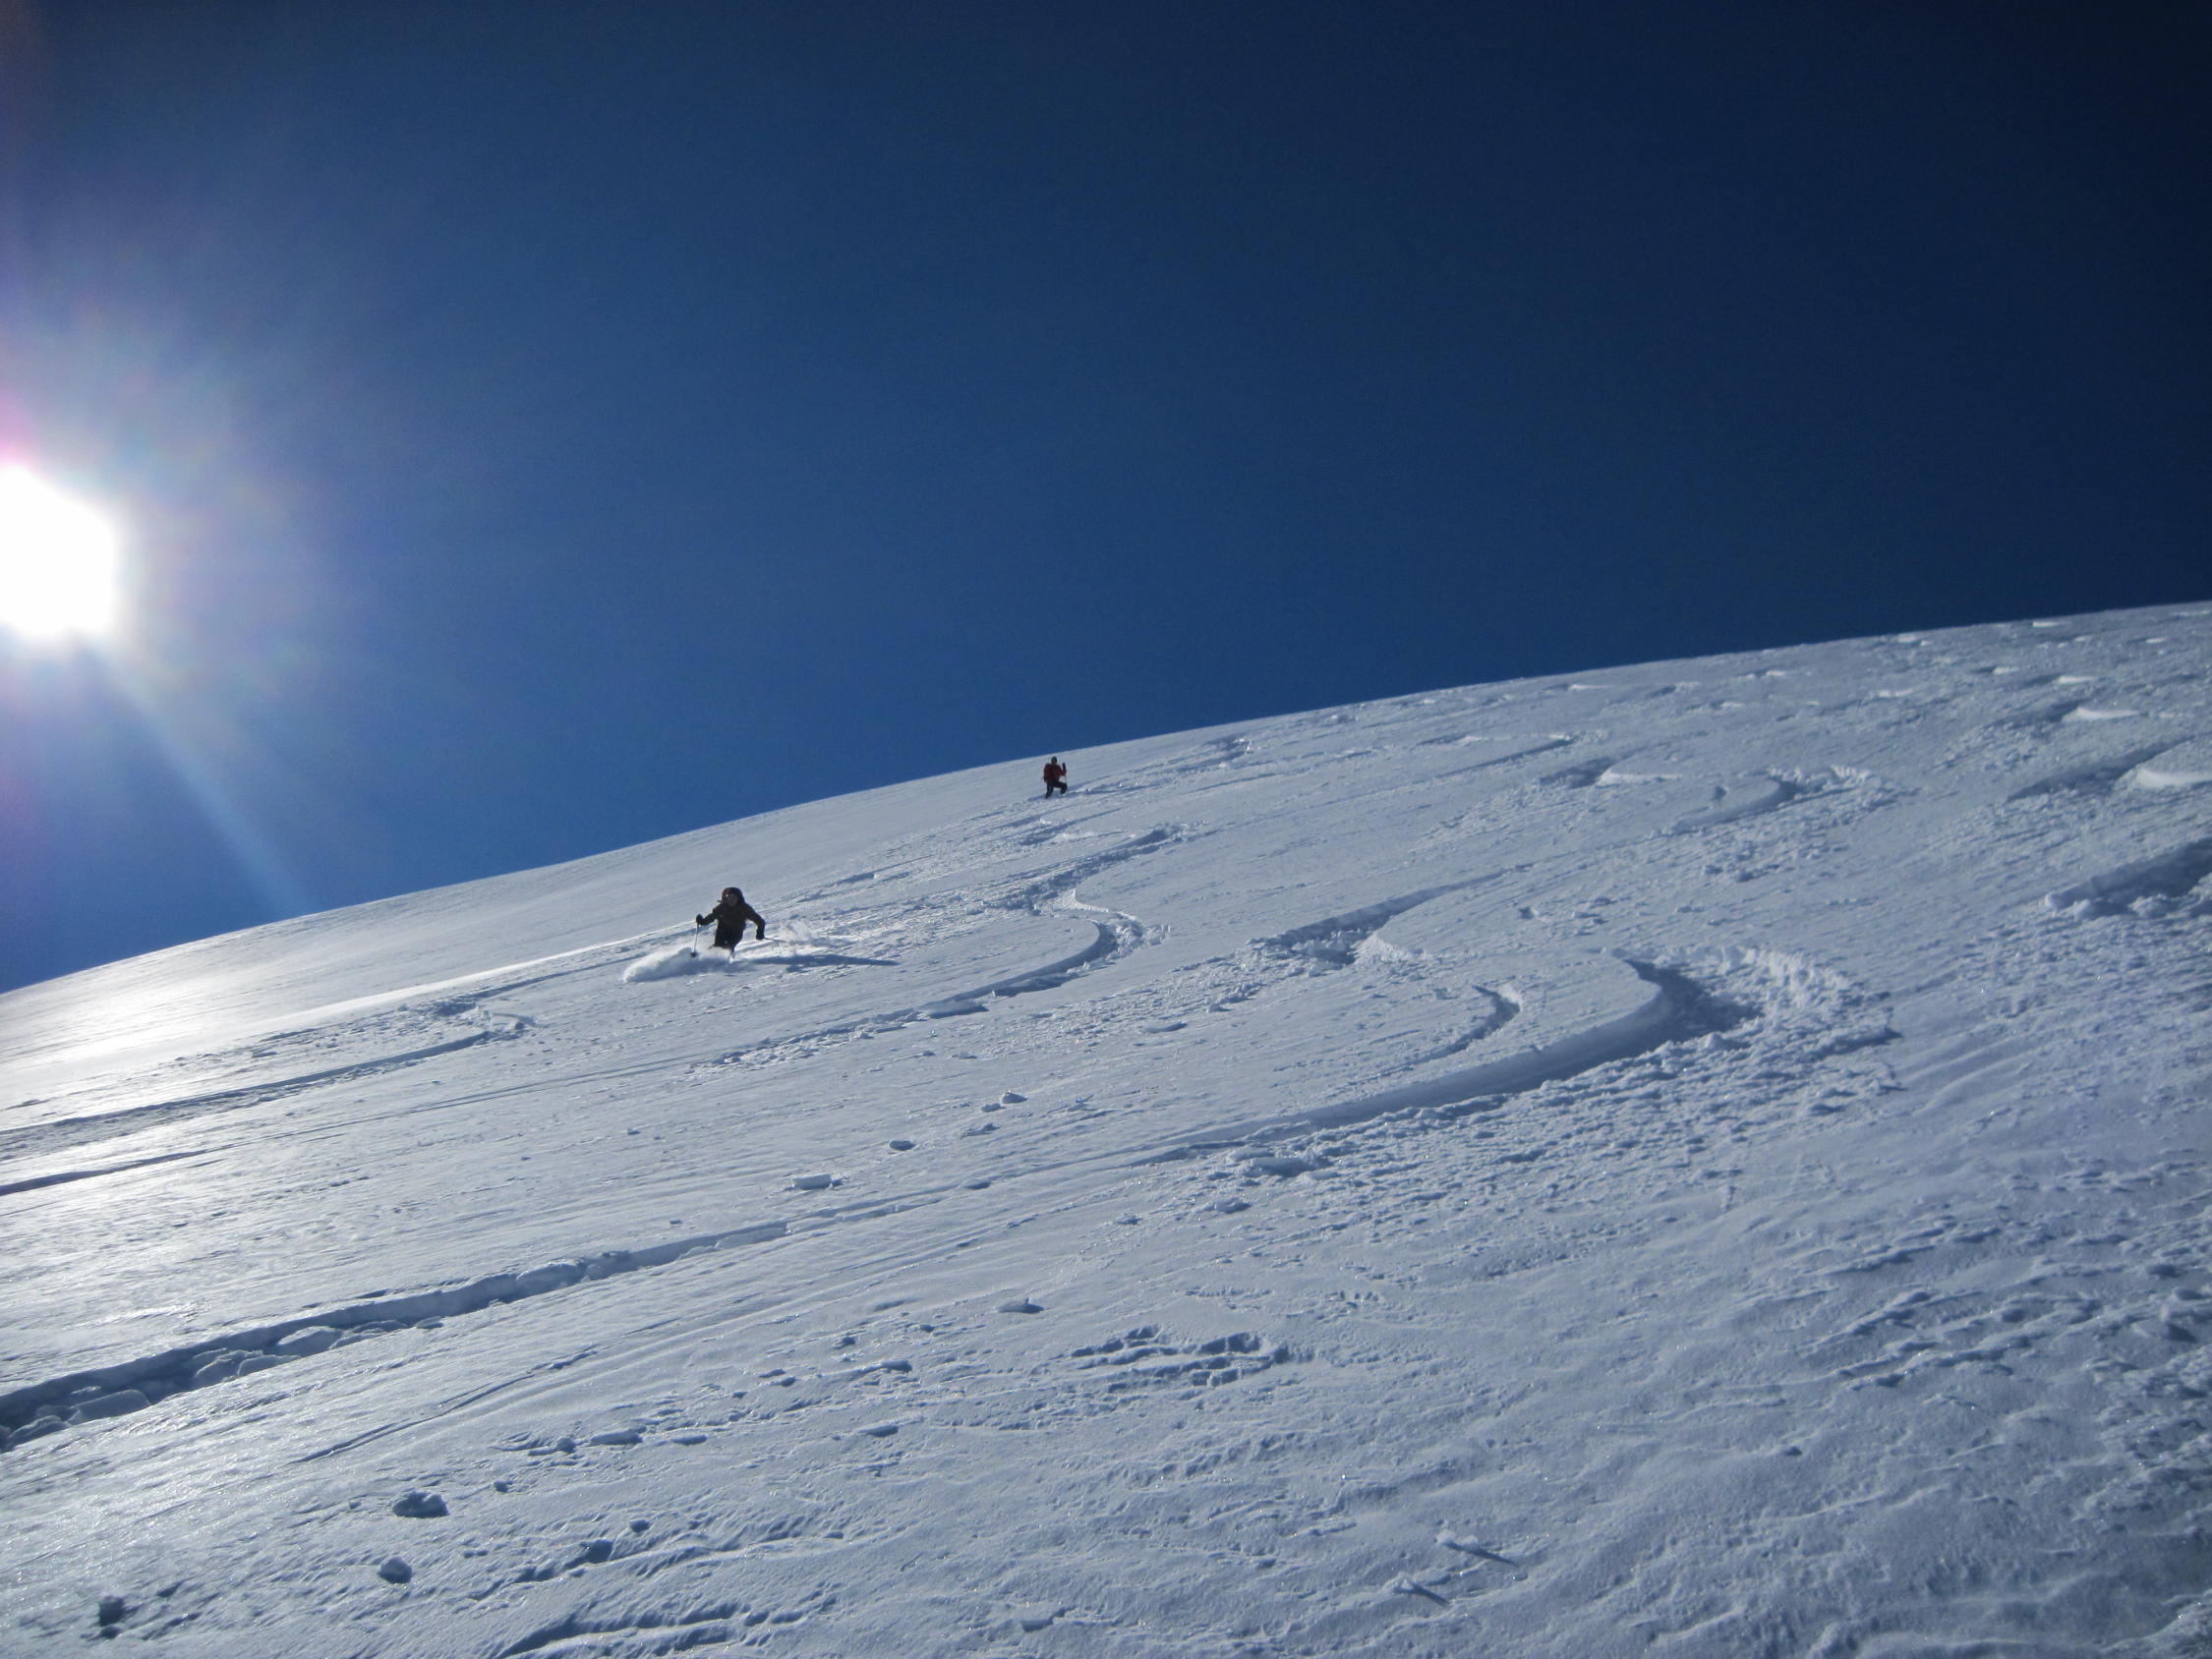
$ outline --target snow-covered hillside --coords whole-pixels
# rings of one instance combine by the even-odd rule
[[[189,1659],[766,1653],[800,1655],[2174,1655],[2212,1652],[2212,1165],[2204,1028],[2212,998],[2212,609],[2159,610],[1890,638],[1469,688],[1076,754],[1074,795],[1042,803],[1030,761],[818,803],[623,852],[192,944],[0,998],[0,1216],[6,1246],[1,1652],[47,1655],[102,1639]],[[668,954],[731,881],[772,922],[730,964]]]

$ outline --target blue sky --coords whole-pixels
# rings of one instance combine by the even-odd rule
[[[35,651],[0,632],[1,987],[262,920],[580,855],[843,790],[1002,760],[1019,794],[1043,757],[1124,737],[1468,681],[1911,627],[2207,597],[2208,47],[2198,7],[1928,4],[49,4],[1,7],[0,443],[127,517],[140,575],[135,629],[109,653]],[[732,879],[775,915],[773,871],[715,871],[669,901],[672,922]]]

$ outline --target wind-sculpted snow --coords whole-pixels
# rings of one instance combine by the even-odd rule
[[[2125,775],[2125,781],[2136,788],[2156,790],[2193,789],[2212,784],[2212,740],[2193,738],[2184,742],[2141,752]]]
[[[1039,802],[1028,761],[813,805],[586,860],[193,945],[0,998],[0,1213],[11,1268],[0,1348],[0,1494],[14,1526],[0,1654],[139,1641],[177,1659],[669,1653],[1241,1655],[2023,1653],[2186,1659],[2212,1635],[2204,1415],[2212,1258],[2204,1116],[2212,873],[2201,718],[2212,612],[2164,610],[1907,635],[1412,695],[1074,754],[1075,793]],[[772,916],[769,939],[705,949],[689,918],[733,881]]]
[[[2212,836],[2206,836],[2094,876],[2050,893],[2045,901],[2050,908],[2085,916],[2110,915],[2126,909],[2145,916],[2166,915],[2179,905],[2188,904],[2193,914],[2212,908],[2212,892],[2197,898],[2196,891],[2212,874]]]
[[[1775,810],[1803,792],[1800,786],[1785,778],[1768,777],[1730,791],[1724,784],[1715,786],[1715,805],[1676,821],[1669,828],[1669,833],[1690,833]]]

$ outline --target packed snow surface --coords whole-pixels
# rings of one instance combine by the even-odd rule
[[[0,1653],[49,1655],[101,1639],[188,1659],[645,1655],[741,1649],[791,1655],[2199,1655],[2212,1650],[2212,1316],[2204,1015],[2212,1005],[2212,609],[2165,609],[1866,640],[1413,696],[1075,754],[1075,793],[1043,803],[1029,760],[787,810],[598,858],[260,929],[94,970],[0,998],[0,1218],[6,1228]],[[688,917],[733,881],[770,916],[767,941],[699,955]]]

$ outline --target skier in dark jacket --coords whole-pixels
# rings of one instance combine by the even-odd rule
[[[695,917],[696,925],[703,927],[711,923],[717,928],[713,946],[734,952],[734,945],[741,941],[748,921],[756,927],[756,939],[765,940],[765,919],[747,903],[737,887],[724,888],[720,901],[708,913]]]
[[[1068,768],[1054,755],[1044,767],[1042,774],[1045,786],[1045,798],[1049,799],[1056,793],[1065,794],[1067,790],[1066,780]]]

